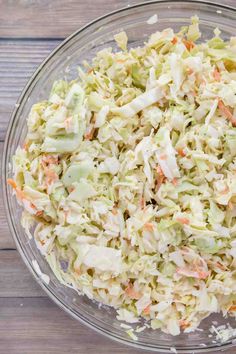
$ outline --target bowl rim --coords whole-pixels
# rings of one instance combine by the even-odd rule
[[[172,352],[170,347],[164,346],[156,347],[154,344],[147,347],[143,344],[129,339],[130,338],[125,339],[90,322],[80,314],[75,314],[72,309],[69,309],[65,303],[56,295],[40,277],[33,267],[29,259],[24,253],[24,249],[19,242],[18,235],[15,229],[10,212],[9,201],[7,191],[7,182],[6,184],[8,170],[7,161],[9,147],[8,142],[11,136],[12,127],[22,103],[34,81],[43,69],[58,52],[69,42],[78,35],[101,21],[118,14],[123,13],[128,10],[144,7],[149,5],[161,3],[172,4],[186,4],[205,5],[214,8],[231,11],[236,13],[236,7],[221,4],[217,2],[212,2],[201,0],[156,0],[146,1],[142,0],[142,2],[119,8],[94,19],[76,30],[62,41],[42,62],[36,69],[24,87],[16,102],[15,107],[11,115],[8,125],[4,141],[2,162],[1,165],[1,180],[5,188],[2,189],[4,209],[9,229],[16,245],[16,248],[26,266],[37,282],[50,298],[55,303],[69,315],[73,318],[80,321],[84,325],[92,329],[110,339],[133,348],[149,351],[168,353]],[[181,349],[177,348],[178,353],[189,354],[192,350],[196,353],[204,353],[228,349],[236,346],[232,341],[224,344],[212,344],[205,348],[186,347]]]

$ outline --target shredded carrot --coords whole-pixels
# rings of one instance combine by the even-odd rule
[[[183,328],[183,330],[189,327],[190,325],[191,324],[187,321],[185,320],[181,320],[180,319],[179,324],[182,330]]]
[[[129,283],[126,289],[125,290],[126,295],[132,299],[136,299],[136,300],[140,299],[141,296],[139,292],[135,291],[133,285]]]
[[[180,223],[184,225],[188,225],[189,223],[189,219],[182,217],[177,218],[175,219]]]
[[[231,122],[233,126],[236,126],[236,119],[231,112],[229,108],[226,107],[222,100],[219,99],[218,103],[218,107],[222,115],[226,118]]]
[[[209,275],[209,273],[205,271],[201,271],[196,269],[190,268],[191,269],[185,268],[177,268],[176,271],[178,274],[183,275],[188,277],[192,277],[198,279],[206,279]]]
[[[208,277],[209,273],[204,271],[197,271],[199,278],[200,279],[206,279]]]
[[[221,195],[224,195],[228,193],[229,192],[229,188],[230,187],[226,186],[223,191],[220,192]]]
[[[175,187],[176,186],[178,185],[178,179],[177,178],[173,178],[172,183]]]
[[[178,38],[176,37],[174,37],[171,42],[173,45],[177,44],[178,42]]]
[[[27,199],[25,194],[20,188],[16,188],[16,193],[17,199],[21,200],[26,199]]]
[[[222,264],[219,262],[218,263],[217,261],[216,266],[222,270],[225,270],[223,271],[227,270],[227,267],[226,267]]]
[[[43,215],[43,211],[41,210],[42,211],[37,211],[35,215],[38,216],[42,216]]]
[[[74,192],[72,191],[76,188],[74,186],[70,186],[68,187],[67,188],[69,193]]]
[[[43,240],[39,240],[39,241],[43,247],[44,244],[45,246],[45,241]]]
[[[156,170],[158,174],[164,176],[164,174],[160,166],[157,166]]]
[[[27,199],[25,194],[19,187],[18,188],[16,183],[13,179],[9,178],[11,179],[7,179],[7,183],[12,186],[12,188],[16,191],[16,195],[17,199],[21,200],[22,201],[23,199]]]
[[[213,78],[217,81],[219,82],[221,79],[220,71],[215,67],[213,73]]]
[[[25,192],[18,187],[17,188],[16,182],[12,179],[7,179],[7,183],[12,186],[12,188],[16,191],[16,195],[17,199],[21,201],[26,200],[24,201],[29,201],[28,197],[26,196]],[[35,210],[35,215],[39,216],[42,215],[43,212],[41,211],[37,211],[37,210],[36,206],[32,203],[30,201],[30,207]]]
[[[45,166],[45,164],[58,164],[58,156],[49,155],[45,155],[42,160],[43,165]]]
[[[27,151],[29,146],[28,147],[28,143],[25,142],[23,145],[23,149]]]
[[[18,188],[17,187],[17,184],[16,183],[13,179],[9,178],[8,180],[7,178],[7,183],[14,189]]]
[[[144,229],[148,231],[153,231],[154,229],[154,227],[152,223],[147,223],[144,225]]]
[[[92,140],[94,134],[95,128],[92,128],[91,131],[85,134],[85,140]]]
[[[177,149],[177,153],[182,157],[185,157],[186,155],[183,149],[179,148],[181,149]]]
[[[189,40],[183,39],[182,41],[188,51],[191,51],[195,46],[194,42]]]
[[[119,59],[118,61],[117,59],[117,63],[122,64],[126,62],[127,61],[123,59]]]
[[[144,308],[143,313],[145,315],[149,315],[150,313],[150,305],[148,305],[148,306]]]
[[[166,178],[161,168],[160,167],[159,165],[156,169],[158,176],[157,174],[157,178],[156,182],[157,182],[156,186],[156,190],[160,190],[159,189],[164,181],[166,180]]]
[[[229,309],[229,312],[233,312],[236,311],[236,305],[232,305]]]
[[[142,197],[140,201],[140,205],[141,209],[144,209],[146,205],[145,203],[145,199]]]
[[[58,180],[59,177],[58,176],[56,172],[50,169],[46,168],[44,170],[46,177],[46,185],[49,185]]]

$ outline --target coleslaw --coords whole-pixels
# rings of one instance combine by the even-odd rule
[[[128,323],[139,323],[142,317],[150,322],[151,327],[174,335],[195,330],[204,318],[215,312],[236,316],[236,84],[236,37],[224,42],[217,28],[213,38],[202,43],[196,15],[190,25],[176,33],[170,28],[152,34],[143,47],[127,49],[128,39],[124,31],[114,37],[121,50],[114,52],[110,47],[99,52],[92,62],[79,69],[79,78],[70,82],[60,80],[56,81],[47,100],[34,104],[27,120],[28,130],[24,145],[18,148],[13,158],[14,177],[8,180],[18,201],[23,208],[22,223],[29,237],[33,228],[35,243],[60,282],[93,299],[117,309],[117,318]]]

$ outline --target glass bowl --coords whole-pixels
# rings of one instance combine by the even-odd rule
[[[235,320],[231,318],[223,318],[220,314],[202,321],[201,330],[173,337],[158,331],[146,330],[138,334],[138,340],[134,340],[128,337],[124,329],[120,328],[120,323],[116,318],[114,309],[104,307],[99,307],[97,303],[90,300],[85,296],[78,296],[75,291],[60,284],[54,275],[49,266],[37,249],[33,239],[29,239],[21,226],[20,219],[22,210],[17,203],[6,183],[6,178],[12,174],[11,165],[11,159],[18,145],[21,145],[26,134],[26,118],[33,103],[47,98],[52,84],[57,79],[63,77],[70,79],[77,75],[77,68],[85,59],[90,60],[96,52],[105,47],[117,48],[112,36],[122,30],[127,32],[129,39],[129,46],[137,46],[143,43],[152,32],[169,27],[177,30],[182,26],[190,23],[190,17],[196,14],[200,19],[200,25],[203,41],[212,36],[213,29],[217,27],[222,31],[222,36],[226,39],[235,34],[236,10],[228,7],[205,2],[193,1],[155,1],[138,4],[116,11],[96,20],[74,33],[59,46],[53,52],[41,65],[28,83],[21,96],[11,119],[6,137],[5,144],[2,170],[3,176],[4,201],[9,225],[19,251],[24,261],[38,282],[51,298],[68,313],[78,320],[97,331],[117,341],[140,349],[164,352],[174,351],[172,347],[176,348],[178,353],[205,352],[215,351],[233,346],[236,342],[235,338],[222,343],[214,339],[214,335],[210,334],[209,329],[214,319],[219,325],[229,323],[234,326]],[[32,264],[32,260],[37,260],[42,272],[48,274],[50,278],[49,284],[43,283]],[[158,22],[152,25],[147,25],[147,20],[155,13],[158,17]]]

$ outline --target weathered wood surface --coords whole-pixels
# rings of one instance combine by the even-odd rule
[[[22,261],[19,254],[16,250],[1,250],[0,253],[0,298],[12,298],[37,297],[46,297],[45,292],[41,288],[33,279],[31,273],[27,269],[25,265]]]
[[[126,6],[135,1],[119,0],[111,0],[107,1],[101,0],[94,1],[72,0],[19,0],[15,1],[7,0],[0,0],[0,36],[6,38],[64,38],[77,29],[85,25],[89,22],[107,13]]]
[[[89,354],[141,354],[141,351],[129,349],[98,334],[73,320],[47,298],[0,298],[0,353],[3,354]]]
[[[0,318],[0,354],[60,354],[64,353],[93,354],[98,353],[111,354],[129,354],[142,353],[134,349],[131,349],[105,338],[72,319],[48,299],[46,295],[32,277],[15,249],[15,245],[8,228],[4,211],[1,193],[2,184],[0,184]],[[69,0],[0,0],[0,156],[2,156],[4,138],[8,122],[18,97],[27,81],[40,63],[60,41],[72,32],[95,18],[115,9],[126,6],[135,1],[119,0],[99,0],[95,1]],[[236,6],[236,0],[226,0],[224,4]],[[235,348],[226,352],[230,354],[236,353]]]
[[[126,7],[131,4],[145,2],[144,0],[89,0],[87,1],[81,0],[10,0],[0,0],[0,37],[7,38],[64,38],[79,28],[98,17],[120,8]],[[209,2],[215,3],[217,2],[226,5],[235,6],[235,0],[229,0],[221,1],[209,0]]]

